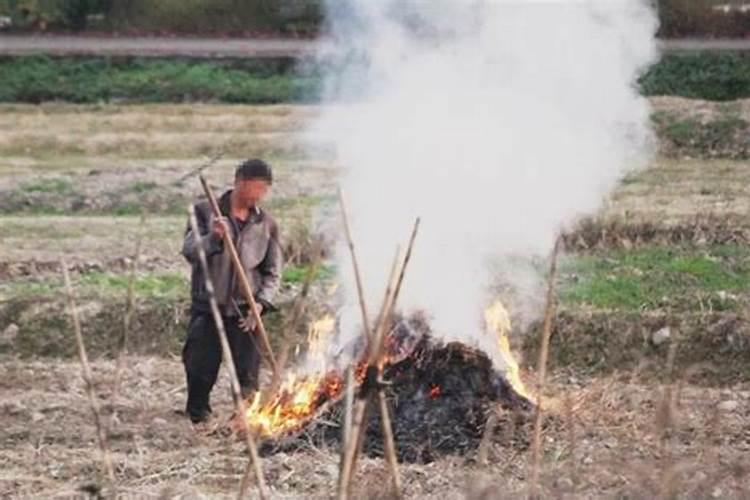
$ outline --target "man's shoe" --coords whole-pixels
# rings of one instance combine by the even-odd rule
[[[204,409],[196,411],[192,411],[188,410],[187,413],[190,419],[193,424],[197,424],[208,421],[212,415],[212,411],[210,407]]]

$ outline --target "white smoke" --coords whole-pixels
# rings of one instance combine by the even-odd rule
[[[423,308],[433,316],[433,328],[445,337],[464,337],[477,333],[494,273],[488,269],[489,262],[519,262],[506,257],[547,255],[560,229],[583,215],[595,212],[626,171],[645,165],[651,155],[648,102],[636,92],[635,79],[655,58],[656,16],[648,0],[531,1],[343,0],[328,3],[328,20],[335,50],[327,54],[326,104],[314,129],[316,139],[333,145],[344,174],[340,182],[348,200],[354,235],[371,316],[378,310],[396,245],[406,243],[415,216],[422,216],[422,225],[399,302],[403,309]],[[344,329],[354,332],[359,314],[348,252],[341,248],[338,261],[349,307]],[[533,296],[527,288],[538,281],[519,268],[502,273]]]

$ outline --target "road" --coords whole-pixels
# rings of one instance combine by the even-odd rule
[[[0,55],[11,56],[39,54],[60,55],[134,56],[152,57],[175,56],[210,58],[254,58],[297,57],[313,52],[318,44],[315,40],[299,39],[180,38],[166,37],[100,37],[57,35],[34,36],[0,35]]]
[[[207,58],[246,58],[299,57],[313,52],[322,43],[316,40],[304,39],[260,39],[214,38],[136,37],[75,36],[63,35],[47,35],[39,36],[17,35],[0,35],[0,56],[10,56],[40,54],[61,55],[135,56],[152,57],[177,56]],[[731,40],[676,39],[659,41],[660,47],[666,53],[713,51],[750,52],[750,39]]]

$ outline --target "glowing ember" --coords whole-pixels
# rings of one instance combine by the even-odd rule
[[[518,364],[511,351],[508,337],[511,327],[510,316],[502,303],[498,300],[485,310],[485,320],[488,331],[494,331],[497,335],[499,347],[499,351],[504,364],[505,376],[508,382],[517,393],[530,401],[535,401],[526,389],[520,377],[520,372]]]
[[[436,399],[440,396],[441,392],[440,386],[436,385],[433,385],[430,390],[429,395],[432,400]]]

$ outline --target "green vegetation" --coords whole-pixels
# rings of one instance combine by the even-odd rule
[[[667,143],[666,153],[675,154],[679,156],[689,155],[695,157],[747,158],[750,153],[750,143],[747,139],[750,133],[750,123],[739,116],[735,109],[726,109],[719,115],[713,118],[705,120],[689,116],[681,116],[674,112],[657,112],[652,115],[652,121],[660,138]]]
[[[157,183],[150,181],[137,181],[131,184],[130,188],[132,192],[140,194],[145,193],[151,191],[157,187]]]
[[[166,298],[176,298],[187,297],[189,292],[188,281],[182,274],[171,272],[159,272],[161,273],[140,274],[136,276],[133,288],[135,294],[140,297],[146,297],[151,299]],[[83,289],[95,290],[100,293],[116,293],[126,291],[128,286],[129,276],[124,274],[117,274],[106,272],[90,272],[81,276],[79,282]]]
[[[307,277],[307,276],[310,271],[310,266],[305,266],[289,265],[284,268],[282,277],[282,281],[285,283],[292,284],[303,283]],[[334,275],[334,269],[329,266],[320,266],[317,271],[315,277],[316,280],[323,280],[332,278]]]
[[[189,285],[187,280],[182,274],[173,272],[156,272],[145,274],[138,274],[134,282],[134,292],[139,297],[151,300],[156,299],[186,299],[189,295]],[[85,297],[109,297],[124,294],[127,290],[129,279],[128,274],[117,274],[110,272],[92,271],[74,278],[74,287],[77,295]],[[42,281],[9,281],[0,286],[0,295],[4,295],[10,298],[43,298],[59,294],[63,291],[61,278],[55,276]]]
[[[57,177],[40,177],[35,180],[21,183],[19,187],[20,190],[30,193],[43,193],[67,196],[74,194],[74,187],[70,179]]]
[[[0,102],[19,102],[36,103],[55,100],[80,103],[120,102],[137,103],[180,102],[211,102],[261,104],[316,101],[320,95],[321,80],[320,71],[297,72],[294,61],[290,59],[213,61],[175,58],[155,59],[120,57],[73,57],[53,58],[41,56],[0,58]],[[647,70],[639,81],[639,89],[646,96],[669,95],[722,101],[750,97],[750,56],[741,54],[703,53],[694,55],[669,55]]]
[[[639,80],[640,91],[647,96],[667,95],[720,101],[724,101],[750,97],[750,55],[735,53],[699,53],[701,54],[671,55],[664,56],[659,63],[652,66]]]
[[[189,298],[189,280],[184,274],[177,272],[152,272],[150,273],[138,273],[134,282],[134,292],[137,297],[149,300],[162,299],[173,301],[181,301]],[[74,279],[74,285],[77,294],[86,297],[107,297],[123,295],[128,290],[129,274],[103,271],[90,271]],[[56,276],[42,281],[8,281],[0,285],[0,297],[15,298],[43,298],[62,293],[62,280]],[[282,280],[283,284],[298,284],[304,281],[309,271],[309,266],[288,265],[283,269]],[[330,279],[334,274],[333,267],[321,266],[316,273],[316,280]]]
[[[724,310],[738,308],[741,297],[734,296],[750,292],[750,248],[736,245],[710,247],[702,251],[677,247],[656,247],[625,251],[616,251],[576,257],[562,268],[564,276],[561,297],[564,303],[581,304],[603,309],[615,309],[631,311],[664,309],[697,310],[705,309]]]
[[[265,104],[287,102],[303,102],[313,100],[318,92],[319,78],[314,75],[293,74],[294,62],[288,59],[213,61],[178,59],[100,58],[55,58],[33,56],[14,58],[0,58],[0,102],[24,102],[35,103],[56,100],[80,103],[117,102],[210,102]]]

